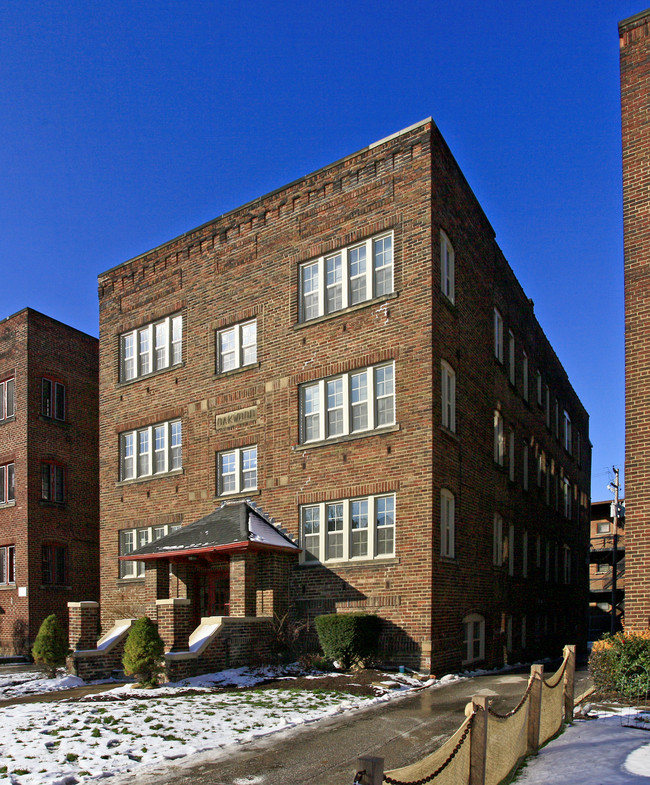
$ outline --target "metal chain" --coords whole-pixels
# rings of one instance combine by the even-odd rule
[[[353,785],[362,785],[361,778],[366,774],[366,770],[361,770],[356,773],[353,781]]]
[[[563,676],[567,666],[568,660],[569,659],[565,658],[560,669],[548,680],[543,679],[544,685],[550,688],[556,687],[560,682]],[[551,683],[553,679],[558,679],[552,685]]]
[[[504,714],[501,714],[488,707],[488,712],[490,715],[500,719],[506,719],[515,715],[524,706],[533,686],[533,680],[531,679],[526,690],[517,706],[510,711]]]
[[[476,709],[467,720],[469,720],[464,731],[456,745],[445,761],[431,774],[424,778],[418,780],[406,782],[394,779],[385,774],[382,779],[389,785],[425,785],[430,782],[436,777],[448,766],[459,751],[470,731],[473,719],[476,713]]]

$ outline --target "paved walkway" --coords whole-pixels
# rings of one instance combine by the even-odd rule
[[[463,720],[465,705],[474,694],[494,696],[494,708],[501,713],[515,707],[526,687],[529,673],[507,673],[477,677],[435,689],[430,688],[347,716],[330,719],[271,736],[227,750],[219,755],[214,753],[188,763],[138,775],[138,785],[267,785],[352,785],[358,755],[383,756],[387,770],[415,762],[429,754],[453,734]],[[576,696],[584,691],[590,682],[585,670],[576,673]],[[111,780],[116,785],[133,781],[126,777]]]

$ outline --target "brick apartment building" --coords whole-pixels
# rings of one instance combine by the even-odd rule
[[[382,658],[436,671],[472,664],[528,659],[586,638],[591,447],[586,413],[495,240],[495,234],[434,123],[429,118],[100,275],[100,524],[102,629],[107,632],[116,620],[148,613],[168,632],[168,614],[183,603],[186,628],[209,616],[265,617],[286,612],[304,620],[326,612],[374,612],[383,619]],[[188,646],[186,634],[165,643],[172,652]]]
[[[28,308],[0,321],[0,653],[5,654],[28,654],[43,618],[54,612],[63,624],[68,624],[68,601],[81,594],[90,599],[98,596],[98,340],[33,310]]]
[[[648,215],[650,202],[650,9],[619,23],[621,80],[624,244],[626,430],[625,488],[626,504],[626,628],[641,629],[650,627],[650,442],[647,429],[650,395],[647,381],[650,370],[650,315],[647,310],[647,300],[650,293],[650,221]]]

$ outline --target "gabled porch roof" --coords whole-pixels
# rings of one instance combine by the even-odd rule
[[[253,550],[264,550],[300,553],[300,548],[256,508],[247,501],[225,502],[212,513],[172,533],[119,558],[123,560],[133,560],[144,561],[156,559],[175,559],[199,555],[207,557],[211,555],[237,553]]]

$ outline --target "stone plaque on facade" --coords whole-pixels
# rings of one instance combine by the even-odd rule
[[[216,415],[215,424],[216,430],[222,430],[239,425],[256,421],[257,417],[257,406],[247,408],[238,410]]]

